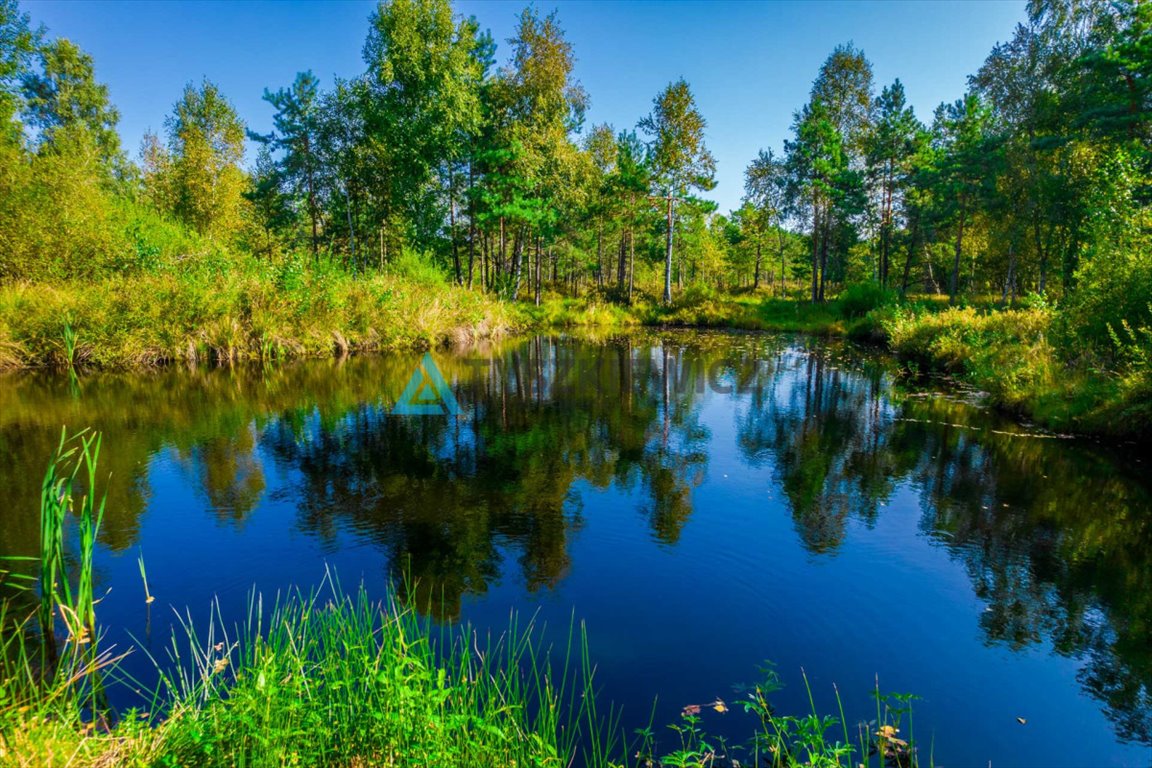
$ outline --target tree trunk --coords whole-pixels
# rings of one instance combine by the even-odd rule
[[[538,235],[536,239],[535,260],[535,283],[534,298],[536,307],[541,305],[541,280],[542,276],[541,259],[541,239]]]
[[[597,264],[596,275],[598,287],[603,287],[603,225],[602,220],[598,217],[597,224]]]
[[[456,228],[456,203],[454,193],[454,186],[455,174],[450,171],[449,176],[449,192],[450,236],[455,275],[455,285],[462,285],[463,281],[460,256],[459,253]]]
[[[1014,245],[1010,244],[1009,248],[1007,273],[1003,284],[1002,291],[1001,306],[1008,306],[1010,293],[1013,303],[1015,298],[1015,291],[1016,253]]]
[[[917,214],[913,227],[909,244],[904,264],[900,294],[902,298],[906,296],[909,282],[912,262],[919,236],[919,214]]]
[[[617,287],[618,291],[622,291],[624,287],[626,272],[626,248],[627,230],[621,226],[617,265]]]
[[[473,276],[475,252],[475,241],[476,237],[475,216],[473,197],[471,193],[474,182],[474,169],[470,160],[469,169],[469,239],[468,274],[467,286],[470,290],[473,286]]]
[[[826,274],[827,270],[830,233],[826,230],[821,239],[820,258],[819,300],[821,302],[825,301]],[[824,221],[827,227],[828,222]]]
[[[306,134],[304,148],[307,159],[307,189],[309,214],[311,222],[311,240],[314,263],[318,258],[318,212],[315,199],[314,182],[314,175],[312,167],[312,159],[310,139]]]
[[[629,232],[629,256],[628,279],[628,304],[632,303],[634,283],[634,233],[630,227]]]
[[[811,252],[811,301],[814,303],[819,300],[819,287],[818,283],[819,279],[819,240],[820,236],[819,203],[814,198],[813,203],[813,218]]]
[[[506,248],[505,227],[504,217],[501,216],[499,222],[499,248],[496,261],[496,276],[502,274],[504,268]]]
[[[786,268],[785,259],[785,240],[783,230],[777,227],[780,265],[779,282],[779,291],[777,295],[782,297],[786,295],[785,268]]]
[[[354,266],[357,264],[355,237],[351,209],[350,195],[346,184],[345,183],[344,190],[346,201],[346,214],[349,232],[351,259]]]
[[[959,283],[959,272],[962,253],[962,247],[965,222],[965,216],[962,209],[959,219],[955,245],[954,260],[950,283],[950,303],[955,304],[957,300]]]
[[[482,262],[481,279],[483,290],[489,290],[491,285],[490,280],[489,255],[490,247],[490,239],[486,231],[483,235]]]
[[[885,181],[884,196],[882,208],[880,270],[879,281],[882,288],[887,288],[890,268],[890,259],[892,224],[893,194],[893,161],[889,159],[887,165],[887,172]]]
[[[1043,241],[1042,232],[1042,226],[1038,212],[1034,212],[1033,219],[1035,239],[1039,265],[1039,280],[1038,291],[1042,296],[1046,290],[1048,253]]]
[[[666,247],[665,280],[663,300],[665,304],[670,304],[672,299],[672,280],[673,258],[673,197],[670,189],[667,198],[667,219]]]
[[[756,255],[754,269],[753,291],[758,290],[760,282],[761,260],[761,241],[758,235],[756,245]]]
[[[523,226],[517,232],[514,240],[511,270],[512,274],[512,284],[510,290],[510,298],[515,301],[519,295],[521,283],[522,267],[525,247],[524,245],[526,237]]]

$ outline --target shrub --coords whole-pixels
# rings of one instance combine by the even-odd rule
[[[850,285],[839,295],[836,302],[843,315],[848,318],[854,318],[861,317],[874,310],[892,303],[896,296],[893,292],[881,288],[878,284],[870,282]]]
[[[399,279],[416,284],[430,286],[442,286],[447,284],[448,278],[444,271],[435,265],[431,255],[418,252],[405,247],[398,258],[389,264],[388,269],[389,274]]]

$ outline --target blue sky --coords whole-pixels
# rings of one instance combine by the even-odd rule
[[[878,87],[900,77],[918,114],[925,120],[940,101],[956,99],[994,44],[1011,36],[1014,25],[1025,18],[1024,0],[921,0],[773,2],[610,2],[603,0],[563,0],[535,3],[543,13],[555,9],[577,55],[576,74],[592,97],[588,120],[630,128],[649,110],[653,96],[668,82],[682,76],[690,82],[708,124],[707,141],[718,162],[718,187],[711,195],[725,211],[740,204],[743,170],[761,147],[780,147],[787,134],[793,111],[804,102],[819,66],[836,44],[852,41],[871,59]],[[146,130],[158,131],[185,83],[207,77],[219,85],[254,131],[269,130],[272,110],[261,99],[264,88],[288,85],[298,71],[312,69],[325,84],[361,73],[361,50],[374,0],[331,0],[327,2],[182,2],[41,0],[24,4],[34,22],[46,25],[51,35],[68,37],[94,56],[98,78],[109,85],[113,101],[119,109],[125,146],[134,154]],[[522,1],[457,2],[458,12],[476,17],[502,43],[497,55],[502,62]]]

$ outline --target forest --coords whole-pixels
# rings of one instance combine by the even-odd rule
[[[0,764],[27,766],[581,766],[600,768],[1143,764],[1152,741],[1152,585],[1147,448],[1152,442],[1152,1],[1034,0],[954,95],[924,115],[900,79],[882,82],[863,48],[833,38],[800,103],[777,104],[792,122],[778,145],[752,120],[743,129],[765,140],[743,162],[743,195],[733,211],[717,204],[719,169],[703,92],[672,71],[626,124],[596,124],[562,15],[527,5],[505,41],[447,0],[381,0],[366,17],[358,75],[325,81],[309,70],[266,85],[267,125],[197,71],[155,108],[158,131],[127,147],[117,107],[86,42],[53,35],[16,0],[0,0],[0,455],[7,501],[0,515]],[[401,410],[428,388],[442,401],[429,411]],[[777,105],[767,84],[746,96]]]
[[[1025,21],[991,51],[964,91],[929,115],[915,115],[900,81],[876,83],[866,53],[847,42],[834,48],[812,80],[809,101],[795,106],[790,139],[748,160],[742,206],[724,213],[708,198],[717,166],[705,142],[708,124],[687,81],[673,80],[626,126],[586,124],[589,96],[575,76],[575,53],[556,14],[522,10],[512,39],[498,43],[473,19],[458,15],[448,0],[394,0],[380,4],[366,24],[362,75],[325,84],[309,71],[264,92],[276,115],[270,133],[253,132],[213,82],[192,80],[177,97],[158,135],[149,135],[136,152],[120,144],[115,108],[91,58],[75,43],[33,27],[15,0],[0,1],[0,366],[135,366],[426,346],[539,325],[711,325],[843,333],[887,344],[916,372],[943,370],[986,389],[999,403],[1060,428],[1128,434],[1152,424],[1152,7],[1132,0],[1032,0]]]

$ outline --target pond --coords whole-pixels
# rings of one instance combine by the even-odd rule
[[[834,683],[853,722],[874,717],[873,688],[916,694],[914,731],[939,766],[1152,765],[1152,491],[1146,458],[1132,450],[1044,434],[991,413],[974,394],[901,382],[884,356],[840,343],[773,334],[639,333],[621,338],[526,337],[432,357],[452,396],[420,390],[433,415],[395,414],[422,356],[413,354],[293,363],[273,367],[82,375],[78,382],[38,373],[0,379],[0,475],[6,494],[0,513],[0,555],[35,553],[39,482],[62,425],[96,428],[105,434],[100,474],[108,476],[108,506],[96,566],[99,620],[117,646],[145,646],[162,658],[178,610],[204,620],[215,597],[228,621],[241,620],[249,592],[316,586],[330,567],[347,587],[362,582],[376,595],[407,575],[417,604],[435,619],[504,629],[511,611],[565,633],[572,620],[585,623],[603,697],[622,706],[625,726],[638,727],[672,722],[685,705],[736,700],[770,660],[787,686],[773,699],[781,713],[808,712],[802,668],[821,712],[835,711]],[[705,727],[740,737],[746,721],[704,708]],[[146,610],[138,562],[142,556],[155,603]],[[146,678],[148,657],[137,652],[128,667]]]

